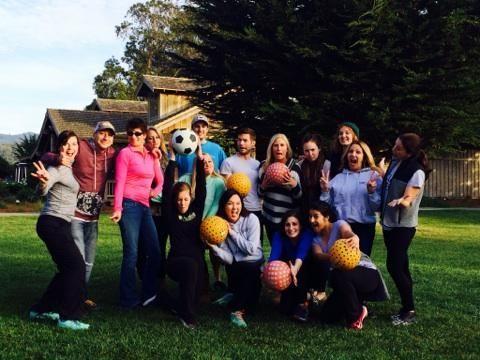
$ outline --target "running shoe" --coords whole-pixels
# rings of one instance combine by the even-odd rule
[[[368,311],[366,306],[362,306],[362,311],[358,319],[349,325],[349,328],[355,330],[361,330],[363,327],[363,323],[364,319],[368,316]]]

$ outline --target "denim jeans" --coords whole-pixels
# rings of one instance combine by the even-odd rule
[[[132,200],[124,198],[122,216],[119,222],[123,246],[123,257],[120,276],[120,305],[126,307],[133,307],[156,294],[157,275],[160,264],[160,252],[157,233],[152,217],[150,208]],[[138,244],[141,236],[146,255],[146,261],[142,276],[142,294],[140,299],[137,293],[136,284],[136,267],[138,252]]]
[[[89,281],[94,263],[96,251],[96,244],[98,236],[98,221],[83,221],[75,219],[72,219],[71,223],[72,233],[73,238],[85,262],[85,273],[86,277],[85,280],[87,284]]]

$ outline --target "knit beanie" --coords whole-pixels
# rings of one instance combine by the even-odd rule
[[[347,121],[345,122],[340,123],[338,127],[339,129],[343,126],[345,126],[351,128],[358,138],[360,138],[360,132],[359,128],[356,124],[352,122]]]

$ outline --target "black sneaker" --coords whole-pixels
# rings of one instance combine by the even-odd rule
[[[416,313],[414,310],[410,310],[410,311],[398,313],[397,316],[392,316],[392,323],[394,326],[403,325],[410,325],[416,322]]]
[[[309,313],[308,308],[307,306],[301,304],[297,305],[297,306],[293,315],[293,318],[298,321],[303,322],[307,322]]]

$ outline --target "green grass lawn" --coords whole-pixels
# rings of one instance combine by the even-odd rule
[[[480,211],[437,211],[421,213],[421,223],[410,251],[411,268],[415,282],[414,289],[419,322],[411,327],[392,327],[389,320],[390,315],[399,309],[399,298],[385,267],[385,251],[379,230],[372,256],[382,270],[392,295],[390,302],[370,304],[375,316],[367,318],[364,329],[360,332],[350,331],[338,326],[325,326],[312,319],[306,324],[297,324],[277,313],[264,293],[258,315],[247,319],[249,326],[246,330],[235,329],[228,323],[226,310],[205,304],[201,310],[198,328],[194,331],[185,330],[176,318],[155,308],[128,312],[121,311],[117,306],[119,271],[121,259],[121,242],[117,225],[113,224],[104,216],[101,220],[97,260],[91,281],[90,295],[102,308],[90,314],[87,319],[92,328],[84,333],[61,330],[50,324],[27,321],[27,309],[39,297],[53,275],[54,267],[45,247],[35,232],[36,217],[0,217],[0,358],[10,359],[17,358],[84,358],[235,359],[240,358],[259,359],[263,358],[356,359],[397,358],[420,359],[429,358],[480,358]]]

